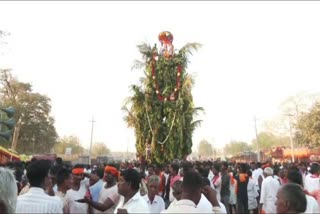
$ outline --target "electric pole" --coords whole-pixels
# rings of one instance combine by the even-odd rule
[[[258,134],[256,121],[257,121],[256,117],[254,117],[255,131],[256,136],[257,148],[257,161],[260,162],[261,160],[259,159],[261,159],[260,155],[259,140]]]
[[[286,114],[289,118],[289,130],[290,134],[289,132],[290,136],[289,135],[290,139],[291,153],[291,159],[294,164],[295,161],[294,148],[294,144],[292,134],[292,126],[291,117],[295,115],[290,114]]]
[[[93,135],[94,123],[96,122],[92,116],[92,120],[90,121],[92,125],[91,128],[91,138],[90,142],[89,155],[89,164],[91,167],[91,161],[92,153],[92,149]]]

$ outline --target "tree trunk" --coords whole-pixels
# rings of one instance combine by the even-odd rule
[[[20,133],[20,129],[21,127],[20,120],[16,125],[15,127],[13,136],[12,141],[11,149],[15,151],[16,151],[17,146],[18,142],[19,135]]]

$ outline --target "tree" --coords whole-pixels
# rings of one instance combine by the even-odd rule
[[[58,142],[54,147],[54,149],[55,153],[60,154],[64,154],[66,150],[66,148],[71,148],[71,150],[72,154],[76,154],[78,155],[83,154],[84,150],[84,149],[80,143],[80,139],[75,136],[65,136],[59,139],[58,138]]]
[[[94,143],[92,148],[92,152],[93,156],[99,156],[106,155],[110,154],[110,149],[108,148],[107,147],[104,143]]]
[[[320,98],[320,93],[305,93],[301,92],[287,98],[279,106],[280,110],[280,114],[272,120],[265,121],[263,125],[266,132],[270,132],[280,136],[289,135],[290,131],[290,127],[289,125],[290,123],[294,133],[297,130],[294,130],[301,114],[309,112],[311,108]]]
[[[302,113],[298,119],[298,121],[296,127],[296,131],[295,135],[296,139],[299,139],[300,144],[307,146],[319,146],[320,144],[320,101],[318,101],[318,102],[314,104],[310,111],[306,113]]]
[[[136,140],[136,149],[139,156],[142,160],[146,157],[146,153],[150,152],[151,155],[150,160],[154,162],[161,163],[167,162],[176,159],[180,159],[184,158],[191,153],[193,132],[200,123],[200,120],[195,120],[195,116],[204,109],[200,107],[195,107],[191,91],[194,84],[193,78],[186,72],[189,54],[201,46],[197,43],[189,43],[182,48],[170,58],[160,54],[156,46],[152,47],[146,44],[139,45],[138,47],[144,61],[136,61],[134,68],[144,68],[145,77],[141,79],[140,84],[131,86],[133,95],[128,98],[123,108],[126,114],[125,119],[128,126],[134,129]]]
[[[281,103],[280,107],[282,110],[284,115],[288,114],[293,115],[297,118],[299,117],[300,113],[307,112],[310,110],[310,109],[316,102],[320,98],[320,94],[318,93],[309,93],[309,94],[301,92],[302,93],[297,93],[296,95],[288,97],[286,100]]]
[[[289,146],[290,144],[290,140],[288,136],[281,136],[274,134],[270,132],[262,132],[258,134],[259,146],[259,148],[260,151],[267,150],[280,146]],[[257,150],[258,148],[256,139],[255,139],[253,140],[252,141],[252,148],[255,150]]]
[[[239,154],[244,152],[252,150],[251,149],[251,148],[246,142],[238,141],[231,141],[231,142],[225,145],[224,150],[225,154],[228,155],[234,156],[239,155]]]
[[[6,49],[6,45],[9,43],[6,41],[6,37],[10,36],[10,33],[5,31],[0,30],[0,55],[4,55],[6,51],[5,51]]]
[[[204,140],[202,140],[199,144],[198,151],[199,155],[205,157],[211,157],[213,155],[213,151],[212,146],[208,141]]]
[[[18,80],[11,75],[10,69],[0,69],[0,89],[1,105],[5,107],[8,106],[13,106],[16,110],[15,118],[17,122],[14,131],[12,140],[11,149],[15,150],[21,153],[49,153],[57,141],[57,134],[54,125],[54,120],[50,115],[51,110],[50,99],[46,96],[39,93],[33,92],[31,84],[18,81]]]

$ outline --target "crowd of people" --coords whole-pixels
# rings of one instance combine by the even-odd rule
[[[176,160],[164,165],[149,164],[142,167],[139,163],[105,164],[90,166],[78,164],[73,166],[63,163],[62,158],[57,158],[55,162],[33,159],[27,163],[18,162],[14,163],[8,163],[0,167],[0,213],[62,213],[66,214],[81,213],[214,213],[250,213],[254,214],[263,213],[320,213],[320,165],[316,163],[285,164],[273,163],[235,163],[223,161],[214,161],[192,162]]]

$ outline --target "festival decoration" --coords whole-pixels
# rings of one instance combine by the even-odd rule
[[[153,162],[162,163],[176,159],[180,159],[184,158],[191,153],[192,143],[192,134],[196,127],[200,124],[201,120],[194,120],[194,116],[204,109],[203,108],[194,106],[191,90],[194,82],[192,78],[186,71],[187,65],[189,61],[188,56],[201,45],[197,43],[188,43],[179,50],[174,50],[172,32],[164,31],[159,34],[158,39],[161,45],[159,50],[156,44],[152,47],[146,44],[139,45],[138,48],[143,57],[143,62],[136,61],[135,68],[144,68],[145,77],[141,85],[131,85],[133,95],[126,100],[130,107],[124,106],[123,110],[127,113],[125,119],[129,127],[133,127],[136,138],[136,149],[140,160],[152,160]]]
[[[171,58],[174,54],[174,47],[172,43],[173,41],[173,35],[168,31],[164,31],[160,33],[158,37],[161,44],[161,48],[160,51],[161,55],[167,59]]]

